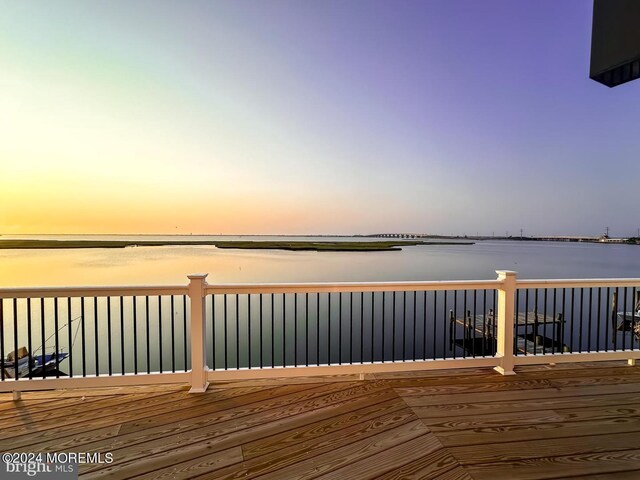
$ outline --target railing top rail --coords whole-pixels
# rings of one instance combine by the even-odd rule
[[[627,287],[640,286],[640,279],[626,278],[602,278],[600,279],[551,279],[529,280],[522,280],[518,279],[517,284],[517,288],[521,289],[530,288],[577,288],[600,287]]]
[[[208,285],[204,291],[208,294],[239,294],[262,293],[306,293],[345,292],[406,291],[458,290],[473,289],[495,289],[501,285],[502,281],[497,280],[469,281],[412,281],[390,282],[345,282],[323,283],[288,283],[222,284]]]
[[[188,294],[188,286],[183,286],[161,286],[99,286],[77,287],[46,287],[24,288],[0,288],[0,298],[42,298],[65,297],[95,297],[118,296],[139,296],[162,295],[184,295]]]

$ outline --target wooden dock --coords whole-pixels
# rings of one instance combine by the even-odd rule
[[[562,327],[565,321],[560,313],[556,317],[533,311],[529,312],[518,312],[515,317],[516,338],[514,344],[515,351],[526,354],[543,354],[549,352],[569,351],[568,347],[563,343],[562,332]],[[452,326],[450,334],[453,344],[473,354],[484,355],[495,353],[495,337],[497,332],[494,312],[491,310],[486,314],[471,316],[468,311],[466,318],[455,318],[451,312],[450,322],[464,327],[464,338],[455,337],[455,330]],[[554,325],[554,336],[550,338],[540,334],[539,329],[547,325]]]
[[[205,394],[191,395],[181,386],[139,387],[23,393],[21,401],[14,402],[10,394],[0,394],[0,450],[18,452],[112,452],[114,464],[81,466],[81,478],[172,478],[357,479],[439,478],[444,479],[479,479],[640,478],[640,367],[608,362],[517,368],[517,375],[505,377],[485,368],[458,370],[368,375],[363,382],[349,376],[237,382],[212,386]]]

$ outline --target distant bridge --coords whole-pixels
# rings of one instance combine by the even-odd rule
[[[367,235],[368,237],[391,238],[410,238],[408,239],[417,238],[425,238],[431,236],[426,234],[406,233],[378,233],[376,234]]]
[[[609,238],[605,236],[515,236],[494,236],[472,235],[438,235],[419,233],[377,233],[364,236],[368,237],[413,239],[424,238],[482,240],[517,240],[540,241],[573,242],[624,243],[628,240],[625,238]]]

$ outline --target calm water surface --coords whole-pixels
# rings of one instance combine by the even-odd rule
[[[192,246],[136,247],[120,249],[0,250],[0,286],[118,285],[127,284],[184,284],[189,273],[209,273],[209,283],[372,281],[485,279],[495,279],[495,269],[516,270],[521,278],[593,278],[640,277],[640,247],[624,245],[579,243],[508,241],[481,241],[471,245],[441,245],[406,247],[401,251],[383,252],[315,252],[261,251],[218,249],[212,246]],[[40,237],[36,238],[149,239],[238,239],[271,240],[283,237],[218,237],[196,236],[177,237],[149,236],[88,236]],[[285,237],[291,240],[327,240],[327,237]],[[371,240],[362,238],[339,237],[332,240]]]

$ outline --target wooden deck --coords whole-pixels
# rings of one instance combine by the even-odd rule
[[[23,393],[21,401],[13,402],[11,395],[0,394],[0,451],[112,452],[114,464],[81,468],[82,478],[182,478],[365,479],[439,478],[444,479],[537,479],[541,478],[640,479],[640,368],[618,363],[545,366],[518,368],[518,375],[504,377],[488,369],[369,375],[364,381],[343,377],[238,382],[212,386],[206,394],[189,395],[184,387],[174,386]]]

